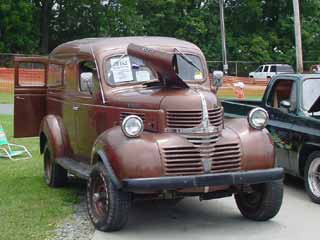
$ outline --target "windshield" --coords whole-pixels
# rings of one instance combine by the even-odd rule
[[[203,66],[202,66],[200,58],[198,56],[187,54],[182,54],[184,55],[177,54],[177,65],[178,67],[177,71],[180,78],[186,81],[199,81],[203,80]]]
[[[138,84],[146,82],[158,80],[156,74],[147,66],[143,60],[135,57],[124,55],[120,55],[107,59],[106,63],[106,74],[108,83],[112,85],[117,85],[127,83]],[[177,54],[177,73],[183,80],[188,81],[199,81],[203,80],[203,67],[200,58],[196,56],[187,54],[181,55]],[[184,59],[184,56],[187,57],[188,60]]]
[[[122,55],[123,56],[116,56],[111,58],[106,61],[107,79],[110,84],[115,85],[125,83],[138,83],[155,80],[156,78],[155,74],[152,71],[145,63],[144,61],[135,57]]]
[[[320,79],[308,79],[303,82],[303,92],[302,97],[303,95],[303,108],[307,111],[308,111],[320,95]],[[320,113],[319,111],[318,113]]]

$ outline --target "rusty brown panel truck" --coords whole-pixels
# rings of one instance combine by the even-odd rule
[[[43,155],[45,179],[49,187],[60,187],[65,185],[68,180],[68,173],[87,179],[87,202],[89,215],[96,229],[104,231],[114,231],[122,229],[127,221],[131,202],[136,199],[153,199],[180,200],[185,197],[199,196],[200,201],[226,197],[234,195],[236,204],[243,216],[256,221],[265,221],[275,216],[279,212],[283,196],[283,168],[275,168],[275,155],[273,143],[269,134],[265,127],[269,118],[267,112],[260,108],[253,109],[249,114],[248,119],[239,119],[224,121],[224,111],[215,93],[222,82],[221,72],[214,72],[214,81],[210,81],[204,55],[198,47],[191,43],[173,38],[153,37],[127,37],[123,38],[101,38],[77,40],[60,45],[46,58],[15,58],[15,137],[40,136],[40,150]],[[27,66],[44,70],[42,83],[20,81],[20,71]]]

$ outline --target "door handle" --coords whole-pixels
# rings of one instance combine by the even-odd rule
[[[79,110],[79,106],[73,106],[72,108],[74,111],[78,111]]]
[[[20,100],[24,100],[25,98],[24,97],[16,96],[16,99]]]

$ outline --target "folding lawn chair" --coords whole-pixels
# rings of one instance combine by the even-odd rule
[[[6,135],[3,128],[1,124],[0,125],[0,158],[8,158],[11,160],[23,160],[27,159],[32,158],[32,156],[25,146],[13,144],[9,143],[7,139]]]

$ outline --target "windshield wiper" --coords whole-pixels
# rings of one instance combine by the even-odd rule
[[[203,71],[191,60],[191,59],[179,50],[176,48],[174,49],[180,54],[181,54],[182,59],[183,59],[188,63],[201,72]]]

